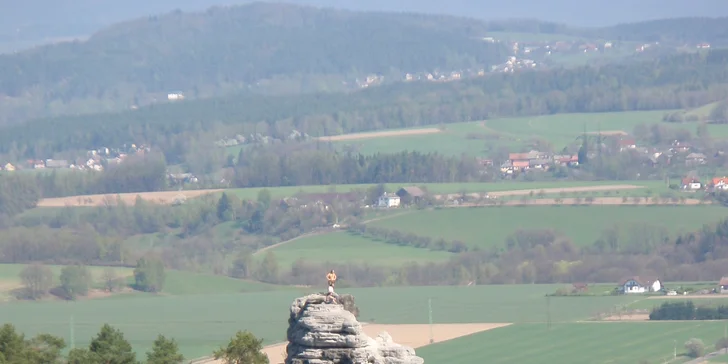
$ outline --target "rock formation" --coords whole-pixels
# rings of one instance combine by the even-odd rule
[[[394,343],[390,335],[384,332],[375,339],[368,336],[363,332],[362,327],[354,315],[341,304],[325,302],[325,294],[313,294],[304,297],[298,298],[292,303],[290,310],[289,327],[287,333],[288,342],[286,364],[423,364],[424,360],[416,355],[414,349]],[[346,301],[353,302],[353,298],[349,297]]]

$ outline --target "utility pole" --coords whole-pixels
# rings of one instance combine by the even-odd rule
[[[434,343],[433,323],[432,306],[431,298],[428,298],[428,307],[429,315],[430,335],[430,344]]]
[[[673,340],[674,344],[674,354],[673,359],[676,359],[676,340]]]
[[[71,315],[70,320],[70,347],[72,351],[75,347],[75,343],[74,324],[74,319],[73,315]]]
[[[546,296],[547,310],[547,330],[550,330],[551,328],[551,323],[550,304],[550,296]]]

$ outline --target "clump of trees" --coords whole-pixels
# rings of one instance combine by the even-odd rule
[[[166,276],[164,266],[160,260],[152,258],[142,258],[137,262],[137,266],[134,270],[134,277],[135,281],[134,288],[141,291],[158,293],[162,291],[164,286]]]
[[[410,233],[404,233],[396,230],[383,228],[369,227],[363,224],[353,224],[347,230],[352,233],[372,238],[391,244],[403,246],[409,246],[418,248],[429,249],[435,251],[446,251],[454,253],[459,253],[468,251],[468,246],[463,242],[458,240],[448,241],[444,239],[435,239],[425,236],[420,236]]]
[[[0,329],[0,363],[46,364],[139,364],[132,346],[121,331],[107,324],[103,325],[100,330],[87,347],[75,348],[69,351],[67,355],[62,354],[67,345],[62,338],[48,334],[41,334],[28,339],[11,324],[4,324]],[[261,351],[263,339],[258,339],[250,331],[238,331],[227,345],[213,352],[215,359],[222,359],[224,363],[229,364],[248,363],[253,364],[269,364],[268,357]],[[185,360],[184,356],[180,353],[177,341],[160,334],[154,341],[152,349],[146,353],[146,364],[182,364]]]
[[[728,306],[721,305],[716,307],[696,307],[692,301],[687,301],[685,302],[665,302],[660,306],[652,310],[649,316],[650,320],[719,320],[728,319]]]
[[[266,354],[262,352],[263,344],[263,340],[256,338],[251,332],[247,331],[238,331],[226,346],[221,347],[214,352],[214,358],[226,364],[237,364],[241,363],[252,364],[269,364],[269,360]]]

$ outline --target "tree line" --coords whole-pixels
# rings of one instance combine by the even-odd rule
[[[372,227],[360,223],[349,226],[347,230],[351,233],[378,240],[391,244],[402,246],[409,246],[417,248],[428,249],[435,251],[447,251],[453,253],[467,252],[469,248],[464,242],[457,240],[448,241],[442,238],[434,239],[427,236],[420,236],[410,233],[405,233],[392,229]]]
[[[655,307],[650,313],[649,318],[651,320],[723,320],[728,319],[728,306],[721,305],[714,307],[703,306],[697,307],[692,300],[683,302],[664,302],[659,307]]]
[[[728,50],[712,50],[707,53],[685,54],[642,62],[505,74],[499,73],[480,78],[447,83],[415,82],[376,87],[353,93],[335,93],[274,96],[253,94],[206,99],[174,104],[162,104],[126,112],[39,119],[3,129],[0,139],[0,152],[18,159],[51,155],[58,152],[144,142],[163,150],[169,164],[181,163],[188,152],[201,142],[200,135],[210,137],[209,143],[224,135],[259,133],[285,140],[293,129],[315,136],[328,135],[391,128],[400,128],[522,115],[538,115],[572,112],[596,112],[687,108],[699,106],[728,96]]]
[[[125,337],[123,332],[105,323],[87,347],[71,348],[67,355],[63,355],[63,351],[67,346],[65,340],[60,337],[44,333],[28,338],[14,326],[10,324],[4,324],[0,329],[0,361],[4,363],[47,364],[182,364],[186,359],[179,351],[178,342],[161,334],[157,336],[150,351],[146,353],[146,360],[139,361],[130,342]],[[251,332],[244,330],[236,333],[229,342],[212,353],[215,359],[219,359],[226,364],[248,363],[253,364],[269,364],[269,359],[261,350],[263,340],[255,337]]]
[[[481,181],[487,178],[475,157],[450,157],[435,153],[405,152],[386,154],[365,155],[348,152],[336,152],[323,148],[298,144],[289,147],[265,148],[256,148],[240,152],[233,173],[232,181],[235,187],[258,187],[351,184],[408,183],[431,183]]]

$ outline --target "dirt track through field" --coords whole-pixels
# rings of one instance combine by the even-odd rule
[[[551,198],[535,199],[531,199],[527,201],[513,200],[503,201],[502,206],[533,206],[556,205],[616,205],[620,206],[639,205],[643,206],[658,205],[699,205],[702,200],[692,199],[685,199],[684,203],[674,203],[670,201],[660,201],[656,204],[651,201],[646,201],[643,199],[638,203],[629,197],[625,203],[622,198],[616,197],[594,197],[590,204],[582,198],[577,204],[576,198],[564,198],[559,201]],[[485,206],[499,206],[495,204],[462,203],[458,205],[444,206],[448,208],[466,207]],[[711,202],[702,202],[707,205],[712,204]]]
[[[380,333],[384,331],[390,334],[394,342],[415,348],[423,347],[430,344],[430,325],[422,324],[386,325],[382,324],[363,324],[363,330],[369,337],[375,337]],[[433,324],[432,330],[435,343],[446,341],[480,332],[494,329],[511,325],[508,323],[469,323],[467,324]],[[280,364],[284,362],[287,343],[281,343],[267,346],[262,350],[269,358],[271,364]],[[222,364],[222,360],[206,359],[207,360],[194,361],[195,364]]]
[[[724,300],[728,299],[728,295],[714,294],[706,294],[702,295],[686,295],[664,296],[651,296],[646,299],[650,300],[654,300],[677,299],[685,299],[683,300],[691,299],[689,300],[696,299],[709,299]]]
[[[199,197],[204,195],[225,191],[221,189],[205,189],[203,190],[167,191],[131,193],[87,195],[43,199],[38,202],[37,207],[55,207],[78,206],[101,206],[108,202],[111,204],[115,204],[118,197],[123,202],[127,204],[133,204],[138,196],[146,201],[163,204],[170,204],[183,195],[187,199]]]
[[[442,131],[437,128],[424,128],[422,129],[404,130],[358,133],[347,134],[331,136],[319,137],[318,140],[325,141],[342,141],[366,139],[385,137],[397,137],[440,133]]]
[[[536,195],[542,192],[545,194],[570,193],[585,192],[608,191],[623,190],[638,189],[645,188],[644,186],[630,185],[603,185],[599,186],[570,187],[558,188],[530,189],[488,192],[487,195],[495,197],[528,195],[532,193]],[[443,195],[435,195],[439,199],[444,197],[455,198],[461,196],[461,194],[445,194]],[[480,197],[481,193],[471,193],[470,196],[476,197]]]

